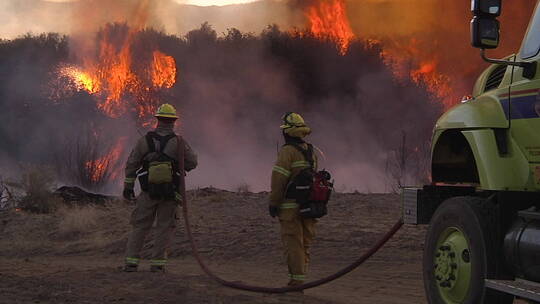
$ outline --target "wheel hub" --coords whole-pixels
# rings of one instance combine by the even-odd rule
[[[448,227],[441,235],[435,251],[434,264],[434,270],[435,282],[438,287],[441,298],[448,304],[455,304],[462,303],[466,297],[468,292],[471,279],[471,266],[469,245],[466,237],[458,228],[452,227]]]
[[[440,287],[447,288],[453,288],[455,284],[456,280],[458,276],[458,271],[456,253],[457,249],[452,243],[446,242],[439,247],[436,253],[435,266],[435,274],[437,282]]]

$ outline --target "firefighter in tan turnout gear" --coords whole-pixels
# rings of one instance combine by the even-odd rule
[[[289,274],[289,286],[302,284],[306,277],[307,268],[310,260],[310,246],[314,237],[316,219],[300,217],[299,206],[294,198],[289,198],[288,191],[288,185],[302,170],[311,166],[316,170],[317,160],[311,145],[305,142],[303,138],[311,133],[311,129],[306,125],[302,117],[296,113],[287,113],[283,118],[283,123],[281,127],[285,140],[285,144],[278,153],[278,158],[272,171],[271,184],[271,190],[269,212],[272,217],[278,216],[281,228],[281,236],[287,261]],[[312,165],[305,157],[306,152],[311,155]]]
[[[124,270],[128,272],[137,271],[141,251],[147,234],[156,219],[155,235],[151,258],[151,271],[156,272],[163,271],[167,260],[167,251],[176,223],[176,213],[178,205],[182,202],[182,195],[185,191],[183,180],[185,172],[194,169],[197,165],[197,157],[183,138],[172,131],[178,118],[175,107],[168,104],[162,104],[155,115],[158,121],[157,128],[138,140],[127,161],[125,169],[125,184],[123,194],[124,198],[131,201],[135,200],[134,191],[134,184],[138,177],[142,192],[136,199],[136,206],[131,217],[132,230],[128,240]]]

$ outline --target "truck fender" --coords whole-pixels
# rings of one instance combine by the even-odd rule
[[[504,137],[506,151],[501,151],[501,144],[497,145],[497,141],[494,129],[486,128],[487,129],[442,130],[434,135],[432,154],[432,179],[433,183],[478,184],[482,190],[510,190],[521,191],[534,186],[534,182],[531,175],[528,161],[510,134]]]

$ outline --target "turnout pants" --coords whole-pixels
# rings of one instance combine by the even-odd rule
[[[136,207],[131,216],[131,220],[132,230],[129,236],[126,253],[126,264],[138,264],[140,258],[140,253],[144,244],[145,237],[152,227],[155,220],[156,222],[153,248],[151,258],[151,265],[162,266],[166,265],[168,247],[176,225],[176,212],[178,204],[173,200],[152,200],[147,193],[143,191],[137,199]]]
[[[316,219],[306,219],[299,216],[298,207],[290,208],[284,208],[282,207],[279,215],[281,230],[281,235],[289,272],[290,284],[301,284],[306,278],[307,268],[310,261],[310,249],[315,233],[315,229]]]

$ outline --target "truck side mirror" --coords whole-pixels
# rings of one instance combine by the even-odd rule
[[[501,5],[502,0],[472,0],[471,3],[471,10],[475,16],[488,16],[494,18],[500,16],[501,12]]]
[[[490,49],[497,48],[499,44],[499,39],[500,25],[498,20],[494,18],[484,17],[475,16],[471,22],[471,43],[473,47],[484,49]]]

